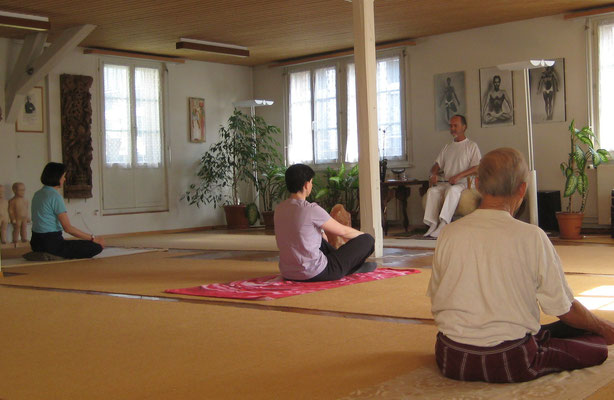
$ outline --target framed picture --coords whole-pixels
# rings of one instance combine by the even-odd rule
[[[532,69],[529,70],[531,101],[531,114],[533,123],[561,122],[566,120],[565,70],[564,58],[555,59],[555,64],[551,66]]]
[[[37,86],[29,91],[24,100],[24,102],[19,111],[16,123],[16,132],[37,132],[41,133],[44,132],[44,116],[43,87]]]
[[[513,83],[512,71],[499,70],[496,66],[489,68],[483,68],[479,70],[481,100],[480,111],[482,127],[488,127],[509,126],[514,125]]]
[[[189,111],[190,129],[189,140],[192,142],[206,142],[205,127],[205,113],[204,98],[195,98],[189,97]]]
[[[466,115],[465,86],[465,71],[439,74],[434,76],[435,119],[435,127],[437,131],[449,130],[449,119],[456,114]]]

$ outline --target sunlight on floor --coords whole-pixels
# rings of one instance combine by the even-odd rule
[[[604,285],[583,292],[575,298],[586,307],[591,310],[614,310],[614,285]]]

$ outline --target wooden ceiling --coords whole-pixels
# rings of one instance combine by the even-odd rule
[[[189,59],[241,65],[259,65],[292,58],[345,49],[353,47],[352,3],[345,0],[215,0],[40,0],[27,2],[23,0],[0,0],[0,10],[48,17],[52,26],[48,41],[52,42],[62,29],[81,24],[93,24],[98,26],[80,45],[180,57]],[[381,42],[422,37],[490,25],[563,13],[613,4],[611,0],[375,0],[375,19],[376,41]],[[250,57],[241,58],[185,49],[175,49],[175,44],[181,37],[249,47]],[[0,37],[21,39],[30,31],[0,27]]]

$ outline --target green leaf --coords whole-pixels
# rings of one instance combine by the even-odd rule
[[[607,150],[603,149],[598,149],[597,152],[601,157],[602,162],[605,162],[611,159],[610,153]]]
[[[581,132],[576,133],[576,137],[582,142],[586,144],[590,147],[592,148],[593,147],[593,143],[590,137],[586,135],[580,131]]]
[[[576,144],[573,154],[573,157],[577,164],[578,164],[578,168],[583,171],[586,161],[586,156],[582,149],[579,145]]]
[[[595,135],[592,131],[588,126],[586,126],[582,128],[581,131],[584,135],[591,137],[595,137]]]
[[[323,188],[318,191],[315,197],[316,200],[320,199],[323,197],[327,196],[329,192],[329,189],[327,188]]]
[[[568,166],[565,172],[566,179],[567,178],[569,178],[573,173],[573,169],[569,167]]]
[[[563,161],[560,165],[560,167],[561,171],[564,176],[568,176],[566,174],[566,165]]]
[[[593,165],[596,167],[602,163],[601,155],[594,149],[591,147],[589,147],[589,150],[592,156],[593,161]]]
[[[567,177],[567,179],[565,187],[564,197],[570,197],[576,190],[578,182],[578,178],[577,176],[572,174]]]

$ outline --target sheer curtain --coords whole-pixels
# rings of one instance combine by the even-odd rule
[[[105,122],[105,163],[108,165],[119,165],[125,167],[130,167],[132,159],[132,146],[130,120],[130,69],[128,66],[104,64],[104,104],[105,110],[104,114]]]
[[[289,119],[289,135],[288,158],[290,164],[299,163],[313,163],[312,125],[311,96],[311,75],[310,71],[301,71],[290,74],[290,102]]]
[[[161,163],[160,96],[160,71],[155,68],[145,68],[137,67],[135,70],[135,100],[136,122],[136,162],[138,166],[159,167]]]
[[[598,75],[599,83],[599,96],[598,100],[599,112],[599,125],[598,130],[600,138],[600,146],[610,151],[614,151],[614,111],[614,78],[614,22],[610,22],[599,25],[598,31],[599,43],[599,71]]]
[[[338,158],[337,108],[336,103],[336,67],[327,67],[315,70],[314,113],[314,123],[315,159],[316,163],[331,162],[336,162]]]
[[[378,144],[380,157],[393,158],[399,158],[404,155],[403,138],[401,128],[401,111],[400,58],[396,56],[377,60],[376,79],[378,122]],[[348,64],[347,77],[348,92],[347,113],[348,118],[346,161],[351,163],[358,160],[356,97],[355,64]]]

